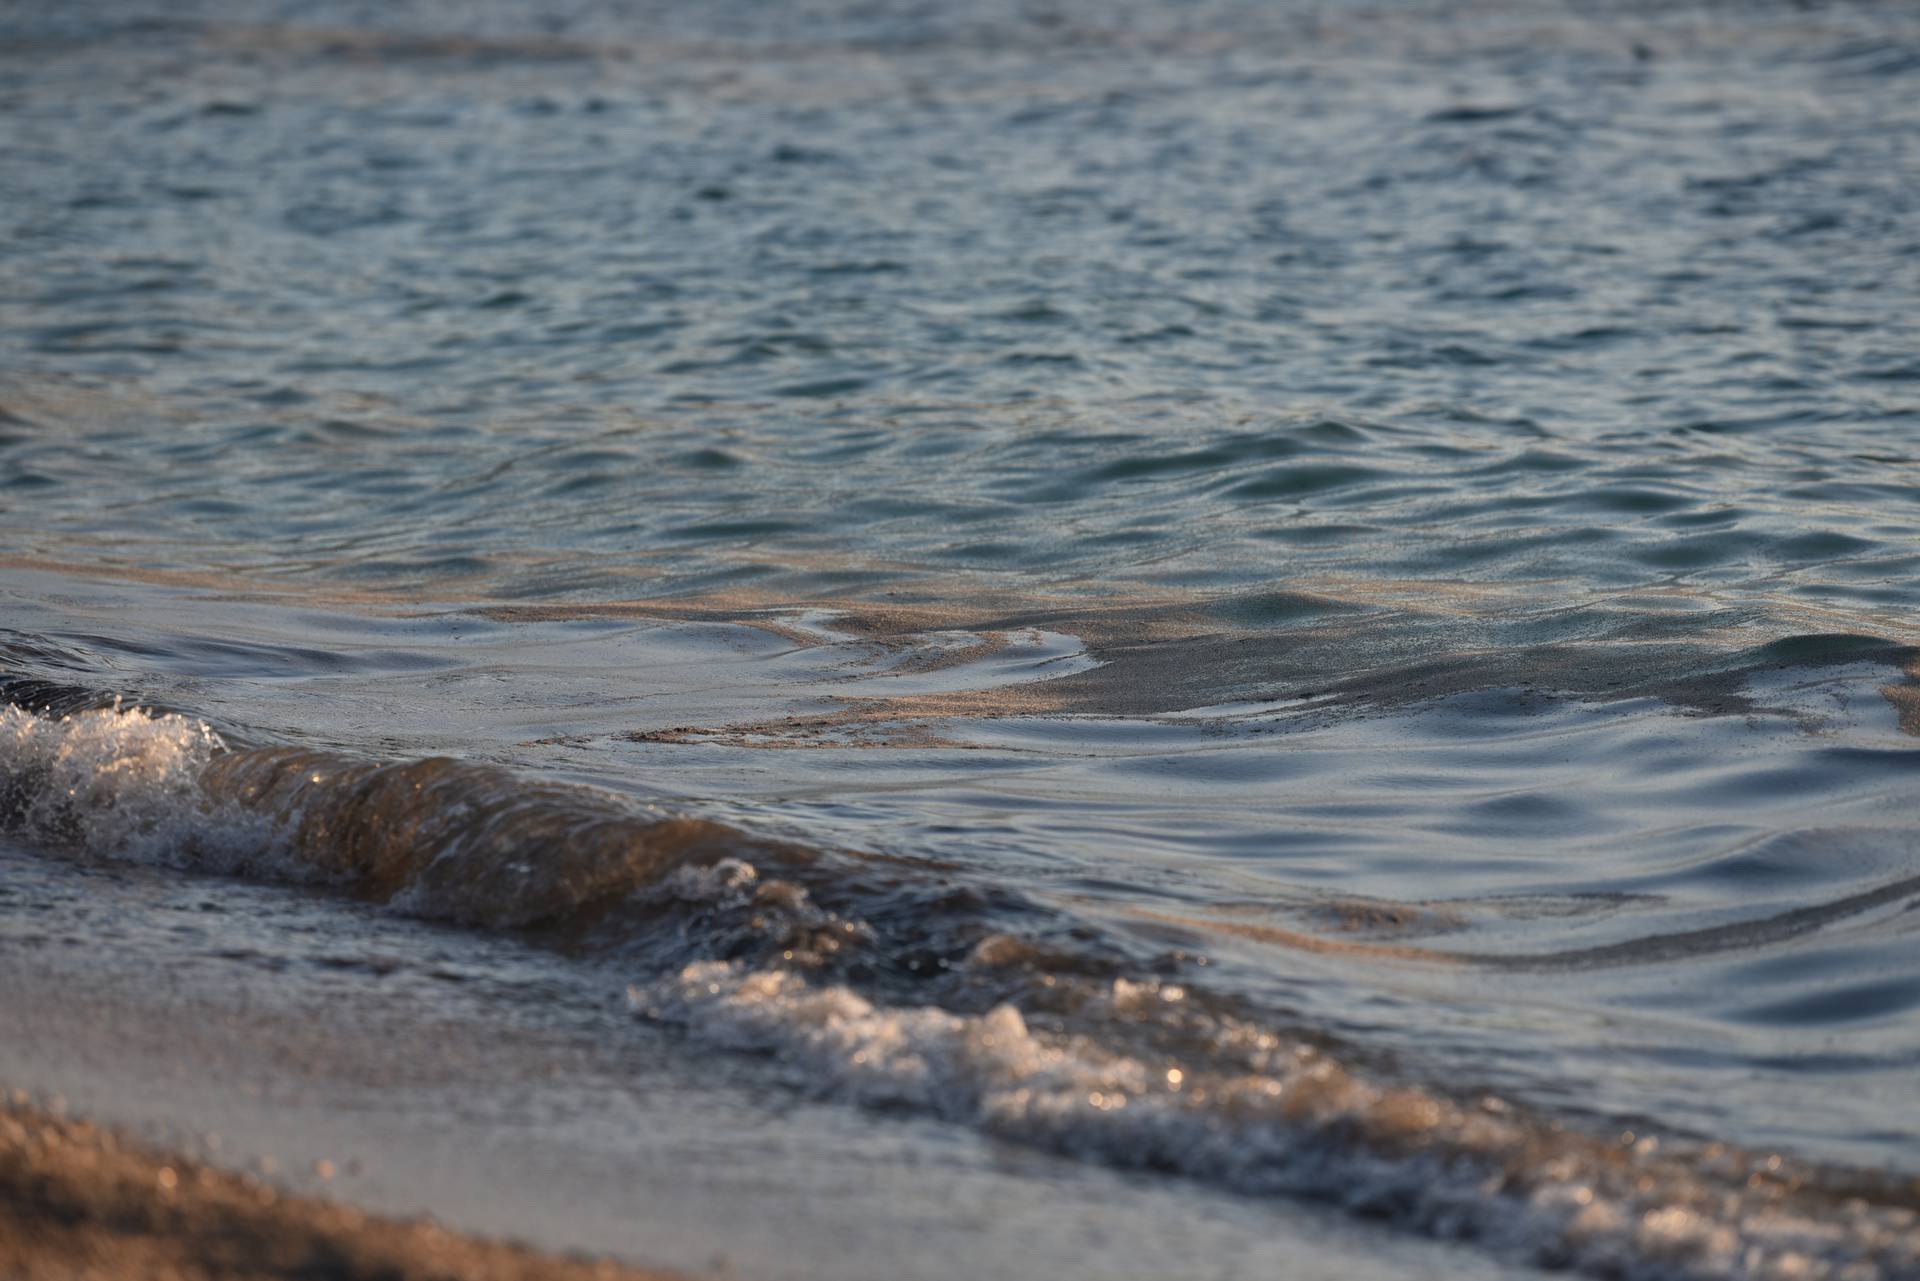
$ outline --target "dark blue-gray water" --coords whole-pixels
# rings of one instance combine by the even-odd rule
[[[0,602],[7,696],[0,818],[43,852],[339,886],[413,916],[522,933],[678,1036],[689,1055],[770,1055],[802,1095],[920,1117],[1230,1196],[1327,1200],[1504,1261],[1637,1277],[1919,1276],[1920,683],[1920,11],[1901,3],[849,3],[15,3],[0,12]]]

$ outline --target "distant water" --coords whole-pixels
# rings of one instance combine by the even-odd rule
[[[24,3],[0,11],[0,689],[0,822],[41,853],[315,885],[557,951],[697,1054],[770,1056],[801,1095],[947,1121],[1006,1140],[1219,1191],[1334,1202],[1399,1232],[1472,1240],[1491,1259],[1629,1277],[1920,1276],[1920,627],[1920,11],[1898,4],[841,3]]]

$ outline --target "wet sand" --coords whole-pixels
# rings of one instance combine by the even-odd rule
[[[181,1153],[163,1152],[108,1128],[59,1116],[30,1104],[20,1091],[0,1105],[0,1274],[23,1281],[101,1278],[164,1277],[182,1280],[299,1277],[323,1281],[407,1281],[452,1277],[483,1281],[662,1281],[668,1274],[624,1267],[609,1261],[554,1257],[518,1245],[452,1233],[425,1219],[400,1220],[377,1217],[338,1203],[283,1191],[257,1178],[228,1172]]]

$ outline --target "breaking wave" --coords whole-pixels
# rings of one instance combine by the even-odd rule
[[[602,910],[683,864],[753,852],[762,859],[805,856],[709,821],[641,814],[614,796],[521,778],[503,769],[438,757],[392,765],[333,753],[282,748],[231,750],[219,734],[195,719],[115,706],[50,719],[12,706],[0,708],[0,824],[32,843],[224,874],[334,886],[416,916],[490,928],[581,927]]]

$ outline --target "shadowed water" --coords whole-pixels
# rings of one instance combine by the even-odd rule
[[[1902,5],[787,5],[151,5],[119,0],[0,14],[0,646],[11,718],[0,726],[0,813],[17,839],[53,852],[328,886],[406,914],[511,932],[579,959],[589,991],[622,966],[640,1017],[788,1064],[803,1094],[950,1120],[996,1136],[1236,1193],[1313,1195],[1516,1262],[1649,1276],[1908,1275],[1914,1269],[1915,787],[1915,427],[1920,424],[1920,19]]]

